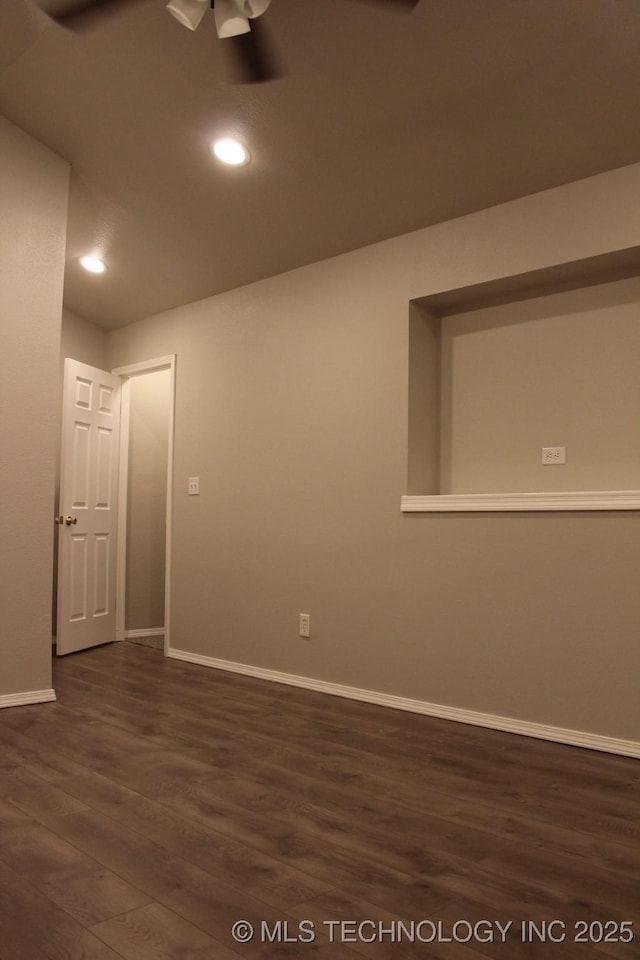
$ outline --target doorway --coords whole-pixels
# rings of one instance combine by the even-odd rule
[[[113,370],[122,380],[122,424],[119,481],[118,569],[116,639],[133,641],[159,647],[166,653],[169,647],[169,625],[172,473],[175,357],[166,357]]]
[[[115,640],[124,640],[126,632],[160,636],[165,654],[169,647],[171,516],[175,387],[175,356],[167,356],[107,372],[75,360],[65,360],[60,477],[55,521],[59,535],[56,539],[57,576],[54,582],[54,647],[58,656]]]
[[[170,389],[170,369],[150,370],[130,379],[128,446],[128,468],[126,509],[127,529],[126,534],[125,639],[153,647],[164,648],[164,623],[166,548],[166,502]]]

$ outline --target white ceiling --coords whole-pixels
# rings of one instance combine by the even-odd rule
[[[0,0],[0,108],[5,116],[72,163],[65,302],[76,313],[109,328],[364,245],[518,197],[640,160],[640,0],[422,0],[412,13],[399,12],[390,4],[360,0],[274,0],[262,21],[288,71],[284,78],[254,87],[230,83],[226,51],[209,12],[194,34],[168,15],[164,0],[126,4],[88,33],[74,34],[53,23],[32,0]],[[252,164],[240,169],[223,169],[210,157],[208,144],[213,135],[231,132],[244,137],[252,153]],[[101,252],[110,268],[99,278],[84,274],[76,260],[84,252]]]

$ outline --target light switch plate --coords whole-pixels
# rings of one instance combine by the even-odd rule
[[[195,495],[199,495],[199,477],[190,477],[188,481],[188,494],[191,496]]]

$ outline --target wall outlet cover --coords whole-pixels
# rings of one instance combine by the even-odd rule
[[[558,465],[566,463],[566,446],[556,446],[554,447],[543,447],[541,461],[543,465]]]

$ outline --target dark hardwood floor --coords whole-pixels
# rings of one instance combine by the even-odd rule
[[[164,659],[158,651],[128,644],[115,644],[55,661],[56,703],[0,710],[0,960],[223,960],[281,958],[481,960],[487,956],[509,960],[599,960],[640,957],[640,765],[638,761],[413,715]],[[233,939],[232,928],[240,920],[253,924],[255,936],[244,944]]]

